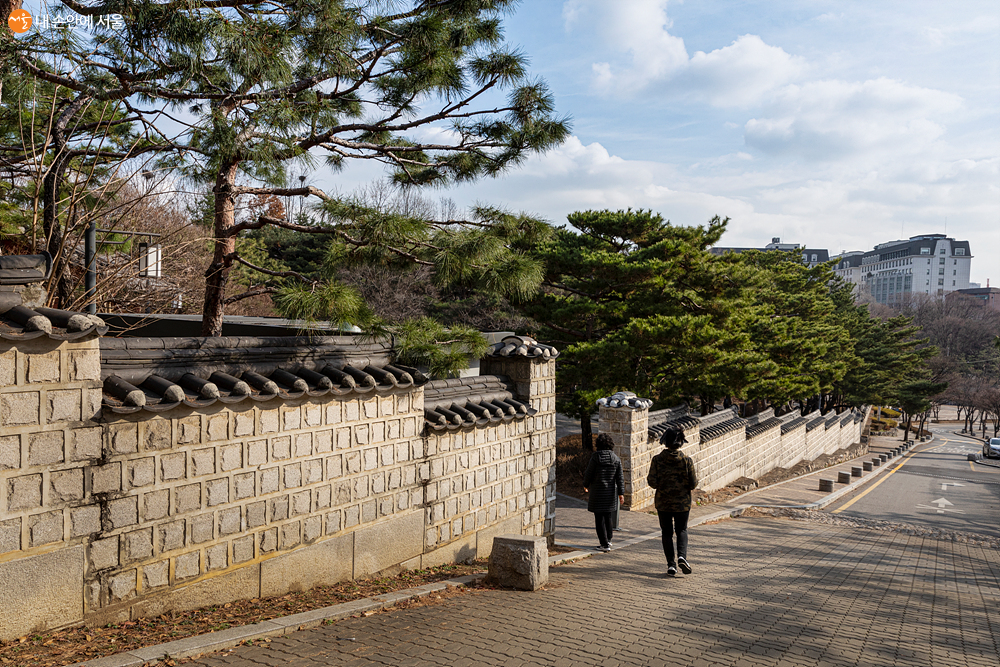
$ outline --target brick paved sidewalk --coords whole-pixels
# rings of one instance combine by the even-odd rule
[[[348,620],[279,638],[264,646],[246,646],[196,662],[204,667],[277,665],[311,667],[334,665],[597,665],[612,667],[619,665],[890,667],[996,666],[1000,647],[1000,551],[894,533],[883,533],[781,519],[738,519],[691,530],[691,553],[694,575],[672,579],[663,578],[664,561],[657,539],[553,569],[549,587],[537,592],[478,591],[435,605]]]

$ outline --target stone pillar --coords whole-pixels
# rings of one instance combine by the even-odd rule
[[[552,542],[555,534],[555,503],[556,495],[555,460],[555,359],[556,354],[531,356],[490,354],[480,360],[480,374],[506,376],[511,382],[516,398],[538,412],[534,416],[528,418],[532,468],[526,472],[530,477],[530,488],[535,497],[535,502],[544,508],[543,534]],[[543,348],[532,341],[528,346],[533,353],[535,347]],[[521,337],[520,340],[531,340]]]
[[[642,508],[652,504],[655,491],[648,486],[646,481],[653,452],[648,436],[648,408],[652,402],[647,399],[636,398],[634,394],[626,394],[621,398],[613,397],[599,401],[599,432],[610,435],[614,443],[614,451],[622,461],[625,492],[624,509]]]

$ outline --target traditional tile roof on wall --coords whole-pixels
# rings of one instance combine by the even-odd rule
[[[429,381],[424,387],[424,411],[426,427],[436,431],[458,429],[464,427],[482,426],[535,415],[538,411],[513,398],[505,379],[501,376],[489,375]]]
[[[798,410],[787,414],[781,417],[782,424],[781,427],[781,431],[783,435],[806,424],[807,423],[807,419],[801,415],[801,411]]]
[[[657,440],[669,429],[674,428],[682,430],[686,430],[700,423],[697,417],[691,415],[687,405],[681,405],[671,408],[650,412],[648,416],[648,440]]]
[[[838,424],[842,416],[832,409],[825,419],[825,429],[828,430]]]
[[[849,423],[854,421],[854,409],[850,410],[847,410],[840,415],[839,416],[839,422],[841,427],[842,427]]]
[[[12,294],[0,294],[0,339],[14,341],[23,341],[43,337],[64,341],[75,340],[93,335],[102,335],[107,332],[107,327],[101,318],[89,314],[46,308],[29,308],[20,304],[20,296]]]
[[[596,405],[600,407],[642,409],[647,409],[653,405],[653,401],[650,399],[638,397],[634,392],[620,391],[608,397],[602,397],[596,401]]]
[[[772,429],[780,427],[783,423],[781,419],[774,416],[773,409],[769,409],[764,412],[749,418],[746,428],[746,435],[748,439],[755,437]]]
[[[487,351],[486,356],[493,357],[521,357],[550,359],[558,357],[560,353],[555,347],[539,343],[528,336],[521,336],[514,335],[504,337],[501,341],[491,346]]]
[[[817,411],[816,411],[805,417],[807,421],[806,431],[809,432],[825,424],[825,418]]]
[[[413,387],[428,380],[418,370],[390,363],[389,348],[385,343],[362,343],[354,336],[333,337],[195,338],[101,338],[102,369],[105,408],[117,413],[129,413],[141,410],[160,412],[182,405],[199,408],[218,402],[229,404],[247,401],[289,400],[305,395],[312,396],[378,393]]]
[[[735,409],[725,409],[700,418],[700,426],[701,442],[706,442],[717,438],[734,431],[743,429],[747,426],[747,421],[739,416]]]

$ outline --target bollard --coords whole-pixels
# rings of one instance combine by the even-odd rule
[[[869,472],[873,470],[873,463],[871,462],[863,462],[863,470]]]
[[[885,454],[878,454],[879,458],[882,463],[886,462],[888,460],[888,456]]]
[[[863,476],[863,472],[862,467],[852,467],[851,470],[851,476],[853,477],[857,477],[859,478]]]
[[[838,474],[838,478],[837,482],[841,484],[849,484],[851,481],[851,473],[846,471],[839,471]]]
[[[880,466],[882,462],[881,458],[873,458],[872,460],[872,464],[875,468],[876,467]]]
[[[829,479],[819,479],[819,491],[824,492],[829,492],[833,491],[834,484],[833,480]]]

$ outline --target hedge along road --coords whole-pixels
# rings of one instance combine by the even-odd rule
[[[829,506],[827,512],[866,518],[1000,537],[1000,528],[997,518],[1000,513],[1000,468],[981,465],[967,460],[968,454],[981,451],[981,440],[954,435],[955,425],[935,425],[930,428],[936,436],[933,442],[918,447],[902,459],[887,462],[892,468],[875,482]]]

